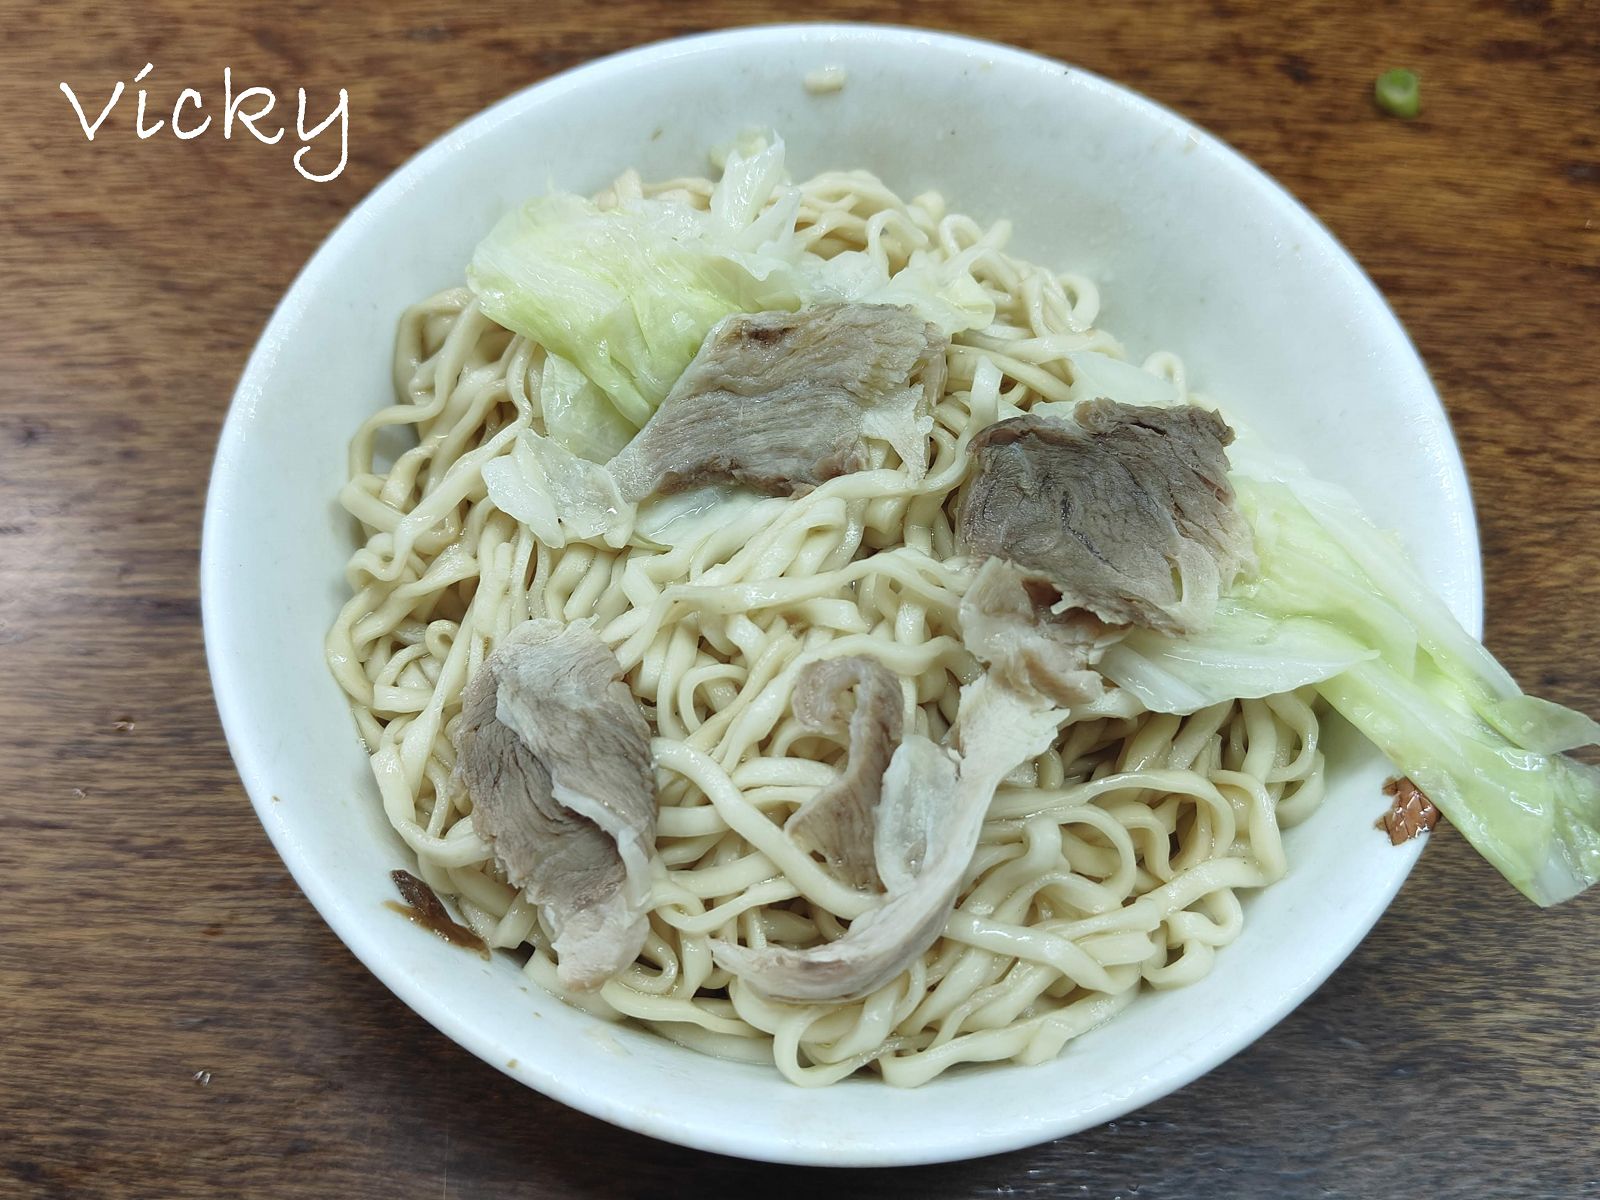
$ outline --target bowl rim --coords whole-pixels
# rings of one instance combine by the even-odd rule
[[[204,640],[213,693],[229,750],[259,820],[297,885],[341,941],[399,1000],[446,1036],[496,1069],[572,1108],[630,1130],[688,1147],[763,1161],[816,1165],[885,1166],[950,1161],[1017,1149],[1099,1125],[1177,1091],[1262,1037],[1338,969],[1386,910],[1427,843],[1421,838],[1393,851],[1390,875],[1367,895],[1367,906],[1345,925],[1320,966],[1259,1011],[1243,1041],[1222,1041],[1159,1080],[1146,1079],[1060,1121],[1042,1120],[1017,1130],[942,1131],[919,1145],[859,1150],[774,1139],[736,1127],[711,1127],[685,1112],[666,1111],[586,1089],[581,1077],[563,1076],[531,1060],[509,1066],[488,1032],[462,1020],[368,935],[367,921],[309,861],[307,849],[284,821],[267,785],[268,760],[241,708],[245,685],[228,654],[220,605],[226,566],[220,548],[231,513],[230,491],[239,461],[247,454],[248,416],[285,343],[283,328],[322,285],[339,245],[391,206],[403,203],[412,183],[445,162],[465,143],[519,116],[529,105],[576,88],[697,53],[797,42],[827,46],[843,41],[913,50],[920,45],[936,46],[1012,68],[1070,74],[1078,83],[1141,111],[1207,148],[1225,166],[1265,193],[1281,220],[1329,252],[1327,261],[1373,301],[1426,388],[1444,428],[1443,484],[1455,500],[1462,547],[1463,625],[1481,637],[1483,604],[1481,544],[1464,463],[1446,409],[1411,339],[1381,291],[1329,229],[1281,184],[1221,139],[1139,92],[1070,63],[988,39],[894,24],[820,22],[756,24],[671,38],[624,49],[533,82],[469,116],[406,160],[365,195],[324,238],[275,306],[242,372],[220,433],[205,501],[199,575]]]

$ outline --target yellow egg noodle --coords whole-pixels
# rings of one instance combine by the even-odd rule
[[[595,991],[565,997],[601,1017],[631,1019],[685,1045],[724,1057],[772,1064],[797,1085],[826,1085],[867,1067],[894,1085],[917,1085],[962,1062],[1046,1060],[1150,987],[1177,987],[1200,979],[1242,928],[1241,891],[1269,884],[1287,869],[1280,834],[1322,800],[1324,767],[1312,690],[1218,704],[1185,717],[1148,713],[1120,691],[1072,716],[1051,749],[1010,776],[993,801],[954,913],[929,951],[889,983],[847,1004],[793,1004],[770,999],[713,963],[712,939],[805,947],[837,938],[871,903],[783,834],[784,820],[839,771],[847,741],[802,728],[788,702],[800,668],[820,658],[865,653],[900,677],[907,729],[939,741],[959,717],[960,691],[982,668],[962,643],[956,615],[969,574],[957,568],[952,503],[968,472],[967,442],[980,428],[1044,402],[1072,400],[1074,351],[1125,357],[1119,343],[1095,326],[1100,301],[1093,283],[1008,256],[1006,222],[984,228],[929,193],[904,201],[867,172],[827,172],[800,185],[799,236],[819,256],[864,250],[893,274],[909,263],[961,261],[997,308],[992,326],[955,335],[920,479],[879,443],[868,469],[834,478],[798,499],[761,498],[706,519],[690,512],[668,546],[640,538],[616,550],[597,537],[552,548],[490,501],[481,471],[528,428],[541,432],[542,347],[491,322],[467,288],[452,288],[411,307],[402,318],[394,360],[395,403],[372,416],[353,439],[341,502],[360,524],[363,541],[346,568],[351,594],[327,640],[328,659],[355,712],[390,822],[416,854],[420,873],[491,946],[527,952],[526,974],[559,995],[549,937],[536,906],[507,884],[472,823],[470,799],[450,785],[463,688],[501,638],[530,616],[590,622],[619,660],[653,734],[660,818],[648,934],[640,960]],[[600,204],[660,196],[707,208],[714,185],[703,178],[646,185],[626,173]],[[1142,365],[1189,398],[1180,360],[1158,353]]]

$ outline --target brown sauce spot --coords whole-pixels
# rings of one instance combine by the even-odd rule
[[[1439,810],[1413,782],[1403,776],[1388,780],[1383,789],[1384,794],[1393,797],[1391,807],[1376,824],[1387,833],[1393,845],[1399,845],[1433,829],[1440,816]]]
[[[764,345],[770,345],[779,343],[786,339],[791,331],[792,327],[786,326],[777,326],[773,327],[754,325],[740,331],[740,336],[748,342]]]
[[[454,920],[437,896],[421,879],[404,870],[391,871],[391,878],[405,902],[385,901],[384,905],[451,944],[474,951],[486,960],[490,957],[489,948],[482,938]]]

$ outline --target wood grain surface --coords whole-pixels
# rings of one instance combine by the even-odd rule
[[[686,4],[664,0],[452,6],[435,3],[34,4],[0,2],[0,929],[0,1196],[59,1197],[492,1197],[873,1194],[1106,1197],[1600,1197],[1600,894],[1545,913],[1523,902],[1450,831],[1441,829],[1390,913],[1333,979],[1271,1034],[1207,1077],[1126,1119],[1057,1143],[971,1163],[888,1173],[767,1168],[665,1146],[576,1114],[506,1079],[426,1026],[365,972],[302,899],[254,819],[223,744],[207,681],[195,589],[201,512],[213,444],[246,353],[291,277],[343,213],[418,147],[507,92],[608,51],[674,34],[798,16],[883,20],[968,31],[1055,55],[1130,84],[1226,138],[1302,198],[1364,264],[1411,331],[1450,409],[1476,490],[1487,566],[1488,644],[1531,689],[1600,713],[1600,6],[1580,0],[1123,4],[1005,0]],[[224,67],[289,99],[306,86],[315,118],[342,85],[350,91],[350,162],[333,183],[308,184],[290,166],[294,144],[134,136],[128,95],[91,145],[57,85],[71,81],[93,112],[147,60],[155,114],[186,85],[219,95]],[[1423,73],[1424,115],[1412,124],[1379,117],[1369,98],[1374,75],[1397,64]]]

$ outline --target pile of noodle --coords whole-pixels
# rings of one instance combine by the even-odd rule
[[[845,743],[803,731],[787,703],[799,666],[822,655],[864,653],[898,673],[914,707],[914,730],[938,741],[958,717],[959,687],[982,669],[962,645],[955,617],[968,576],[953,563],[953,502],[968,469],[966,442],[980,427],[1038,402],[1068,399],[1072,351],[1123,352],[1095,323],[1099,299],[1093,284],[1007,256],[1005,223],[985,229],[929,193],[905,202],[865,172],[823,174],[803,184],[799,231],[818,255],[865,249],[894,272],[910,261],[947,261],[976,246],[969,272],[997,304],[994,326],[954,338],[924,477],[916,482],[885,447],[868,470],[833,479],[802,498],[738,507],[672,548],[547,547],[488,500],[480,469],[528,427],[543,431],[538,398],[543,349],[486,319],[465,287],[448,290],[409,309],[401,322],[394,364],[398,402],[369,418],[352,441],[343,504],[361,525],[363,543],[346,568],[352,592],[328,638],[328,659],[352,703],[390,821],[416,854],[420,873],[492,947],[522,950],[530,978],[561,995],[539,910],[505,881],[470,820],[470,800],[448,787],[462,688],[500,638],[529,616],[587,620],[619,658],[655,738],[660,862],[641,959],[595,992],[565,997],[599,1015],[631,1019],[691,1048],[775,1066],[795,1084],[824,1085],[867,1067],[895,1085],[919,1085],[959,1062],[1042,1061],[1128,1004],[1144,985],[1168,989],[1198,980],[1242,929],[1241,890],[1269,884],[1286,870],[1279,830],[1308,815],[1323,795],[1323,763],[1310,691],[1221,704],[1186,717],[1146,714],[1114,692],[1102,715],[1069,721],[1051,750],[1013,774],[997,795],[944,935],[909,969],[865,998],[831,1006],[779,1003],[713,965],[710,939],[803,946],[835,938],[871,904],[783,834],[783,821],[837,771]],[[699,178],[645,187],[630,173],[602,201],[665,195],[706,207],[712,184]],[[1188,396],[1181,362],[1164,353],[1143,364]]]

